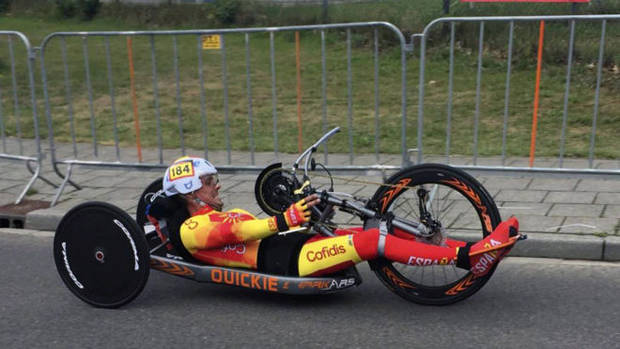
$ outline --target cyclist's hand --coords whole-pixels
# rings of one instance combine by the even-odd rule
[[[310,208],[320,203],[320,199],[318,195],[316,194],[311,194],[303,199],[303,200],[309,209]]]
[[[282,214],[276,216],[277,223],[280,231],[284,230],[284,223],[288,229],[289,228],[299,226],[304,223],[309,222],[311,214],[310,208],[318,204],[320,200],[316,194],[312,194],[292,205]]]

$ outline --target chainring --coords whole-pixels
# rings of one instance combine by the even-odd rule
[[[300,199],[299,195],[295,195],[294,192],[297,188],[297,182],[296,178],[292,172],[282,168],[282,163],[276,163],[265,168],[259,175],[255,184],[255,196],[258,204],[264,212],[270,215],[282,214],[290,205]]]

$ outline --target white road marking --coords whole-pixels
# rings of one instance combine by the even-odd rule
[[[576,227],[580,227],[592,229],[597,229],[597,226],[594,226],[586,224],[579,223],[575,223],[575,224],[562,225],[553,227],[546,228],[546,231],[550,231],[555,230],[559,228]]]

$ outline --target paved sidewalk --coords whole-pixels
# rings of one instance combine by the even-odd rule
[[[519,256],[605,260],[620,260],[620,180],[555,177],[551,175],[535,176],[478,175],[474,173],[495,199],[503,218],[513,215],[519,219],[522,232],[528,234],[529,239],[519,244],[512,253]],[[158,171],[139,171],[127,169],[98,169],[75,167],[71,178],[84,188],[79,191],[68,185],[58,204],[54,207],[29,212],[25,219],[25,228],[30,230],[53,231],[64,214],[71,208],[80,203],[93,200],[109,202],[135,216],[138,198],[146,186],[162,174]],[[258,216],[264,216],[254,199],[254,185],[257,174],[221,174],[222,185],[221,194],[227,208],[241,207]],[[23,163],[0,159],[0,205],[12,203],[28,181],[29,174]],[[383,182],[381,173],[337,176],[345,178],[336,180],[335,187],[337,191],[369,197],[374,193],[377,186],[360,182]],[[38,179],[26,199],[52,201],[56,189]],[[250,164],[250,153],[232,152],[231,157],[234,164]],[[255,154],[256,166],[265,166],[276,161],[272,154]],[[227,164],[227,152],[209,152],[209,158],[216,164]],[[44,176],[56,183],[60,183],[59,177],[52,172],[49,160],[44,160]],[[381,157],[383,164],[399,164],[400,158],[396,154]],[[349,155],[331,156],[329,164],[348,163]],[[294,161],[295,155],[279,154],[286,167]],[[168,162],[178,156],[178,151],[165,150],[165,158]],[[356,163],[375,160],[373,155],[355,157]],[[114,154],[113,148],[101,148],[102,157]],[[189,154],[201,155],[196,151],[188,151]],[[322,154],[317,158],[322,161]]]

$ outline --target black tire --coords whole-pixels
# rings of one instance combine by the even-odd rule
[[[141,293],[148,279],[150,268],[149,252],[144,235],[132,218],[122,210],[112,205],[101,202],[89,202],[74,207],[63,217],[56,231],[54,239],[54,256],[56,267],[63,282],[78,298],[96,307],[117,308],[131,301]]]
[[[435,219],[441,223],[447,237],[455,238],[454,234],[469,230],[478,233],[480,239],[488,235],[500,223],[501,219],[498,209],[491,196],[477,180],[463,171],[449,166],[438,164],[423,164],[403,169],[388,179],[386,183],[403,187],[381,186],[367,205],[383,213],[390,211],[398,217],[419,221],[417,188],[425,187],[433,198],[430,205],[429,210]],[[453,265],[414,266],[398,263],[381,258],[369,262],[375,273],[386,286],[400,296],[415,303],[431,305],[445,305],[460,301],[476,293],[490,278],[495,270],[495,266],[485,277],[476,278],[469,271],[457,268]],[[425,241],[436,245],[439,242]]]

